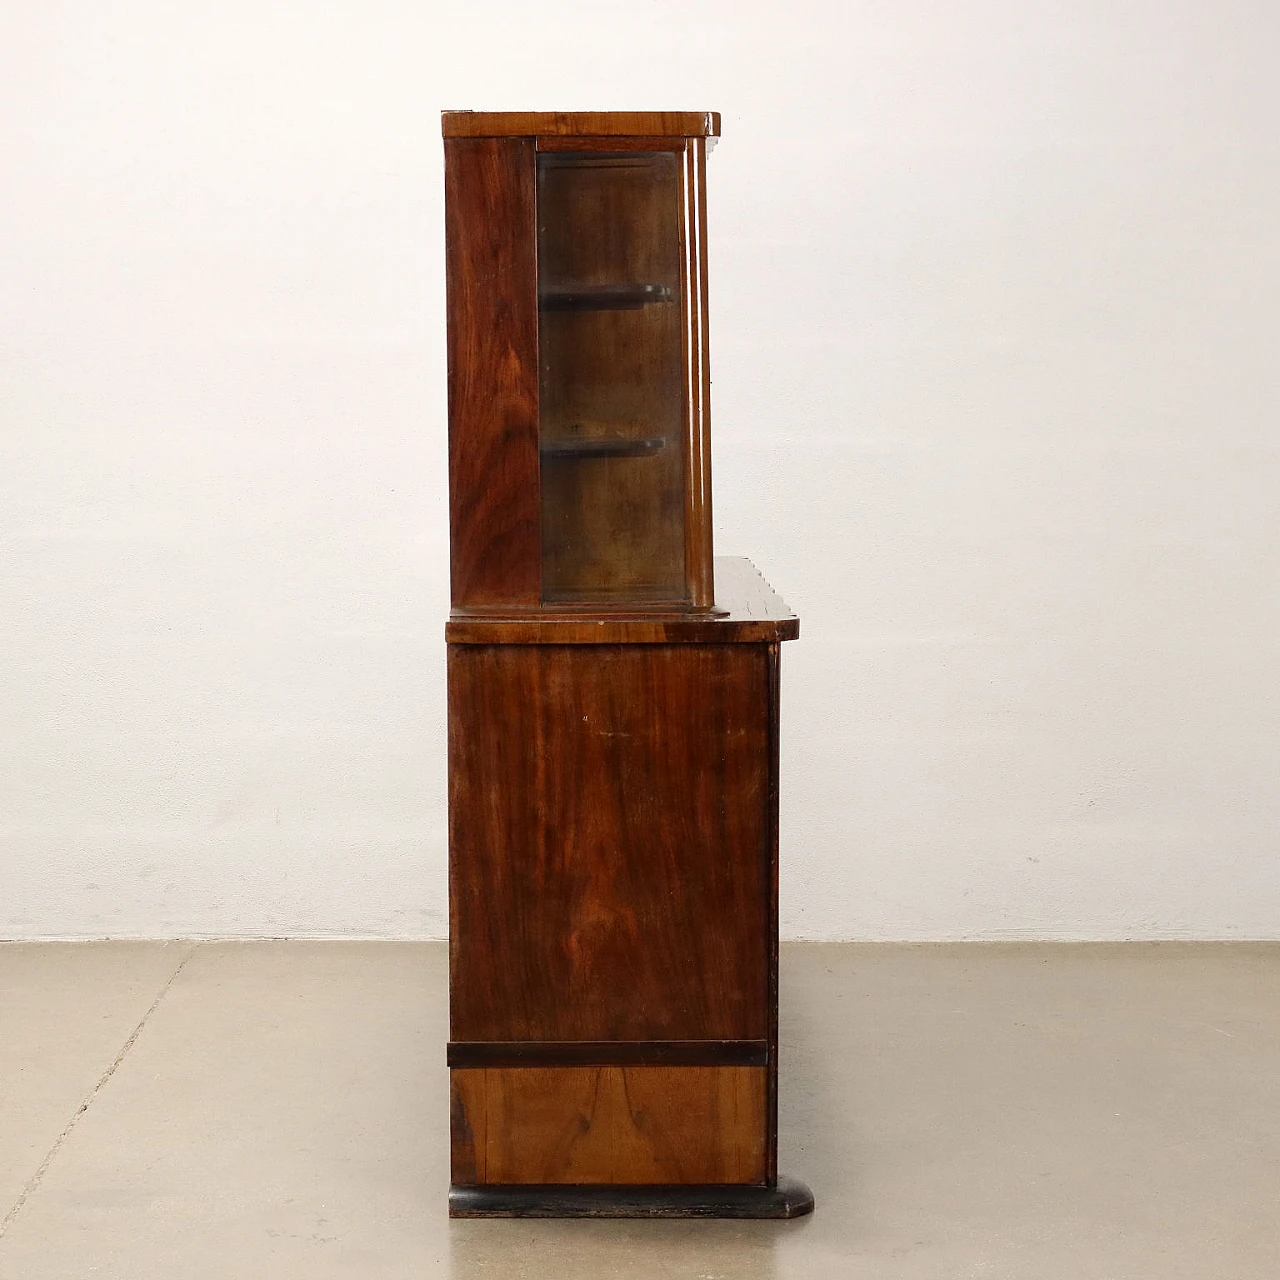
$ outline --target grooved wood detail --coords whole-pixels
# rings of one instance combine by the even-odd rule
[[[450,509],[452,598],[455,607],[537,606],[540,596],[540,529],[535,208],[535,152],[531,139],[458,138],[445,141]]]
[[[715,644],[773,643],[795,639],[799,633],[799,620],[769,586],[749,560],[741,557],[716,557],[715,570],[717,607],[714,612],[674,614],[668,610],[615,609],[587,614],[578,609],[544,609],[538,612],[509,609],[484,613],[456,610],[445,626],[446,640],[452,644],[551,644],[688,643]]]
[[[454,1069],[451,1073],[452,1179],[455,1185],[516,1184],[560,1184],[669,1185],[761,1183],[765,1176],[765,1069],[757,1067],[607,1067]]]
[[[451,1038],[457,1041],[756,1040],[767,1038],[770,943],[765,931],[770,889],[770,707],[767,645],[450,645],[449,666]]]

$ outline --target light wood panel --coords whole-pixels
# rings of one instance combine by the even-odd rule
[[[758,1067],[607,1067],[454,1069],[452,1073],[452,1179],[455,1185],[516,1184],[573,1184],[666,1185],[758,1183],[764,1181],[766,1164],[766,1071]]]

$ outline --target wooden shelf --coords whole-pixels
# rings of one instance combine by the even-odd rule
[[[571,438],[556,440],[545,440],[540,445],[540,455],[545,460],[569,460],[648,457],[662,450],[667,442],[666,437],[635,438],[618,436],[606,438]]]
[[[625,310],[639,309],[649,304],[670,301],[674,294],[669,286],[653,283],[632,283],[603,285],[549,287],[541,291],[539,298],[540,310],[547,311]]]

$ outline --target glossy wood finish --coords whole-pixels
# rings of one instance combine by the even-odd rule
[[[777,858],[779,651],[799,622],[746,560],[712,561],[705,158],[720,117],[701,113],[449,113],[445,113],[449,311],[450,473],[453,612],[448,624],[450,971],[453,1183],[449,1210],[456,1216],[794,1216],[813,1207],[807,1188],[777,1179]]]
[[[765,1069],[754,1067],[603,1067],[454,1069],[452,1073],[452,1178],[454,1185],[601,1183],[615,1185],[761,1183],[765,1177]]]
[[[766,1079],[766,1180],[775,1184],[778,1176],[777,1157],[779,1020],[779,817],[781,644],[776,642],[766,646],[766,701],[769,709],[770,727],[767,762],[768,866],[765,935],[768,947],[767,1046],[768,1073]]]
[[[653,604],[704,612],[713,607],[705,189],[706,138],[712,118],[700,113],[445,113],[449,326],[451,553],[454,608],[480,614],[560,605],[585,613],[626,603]],[[665,182],[626,182],[625,167],[646,167],[670,172]],[[578,165],[586,182],[570,193],[553,177]]]
[[[768,1036],[770,828],[769,761],[774,720],[769,698],[767,645],[453,645],[449,649],[451,1037],[456,1041],[762,1039]]]
[[[442,112],[442,132],[444,137],[525,137],[548,136],[661,136],[698,137],[718,136],[720,132],[720,114],[716,112],[483,112],[450,110]]]
[[[768,1040],[671,1041],[651,1040],[647,1041],[451,1041],[446,1049],[449,1067],[622,1066],[649,1065],[687,1066],[767,1066],[770,1060]]]
[[[535,218],[535,162],[533,142],[523,138],[458,138],[445,143],[451,575],[453,604],[461,607],[536,606],[540,599],[540,520],[538,428],[537,305]]]
[[[725,1185],[663,1186],[553,1185],[461,1186],[450,1189],[450,1216],[456,1218],[609,1218],[630,1219],[715,1218],[738,1219],[791,1219],[813,1212],[814,1196],[806,1184],[790,1178],[779,1178],[775,1183],[763,1185]]]
[[[685,352],[684,370],[686,379],[684,398],[686,446],[685,522],[686,578],[689,600],[694,609],[710,607],[714,601],[711,493],[710,382],[708,347],[708,280],[706,254],[706,144],[704,138],[692,138],[683,153],[681,243],[684,252],[682,310]]]
[[[570,610],[509,611],[481,616],[457,610],[446,624],[446,640],[451,644],[745,644],[776,643],[797,638],[800,621],[762,577],[750,561],[740,557],[716,557],[717,612],[697,614],[619,608],[609,611],[598,610],[588,619]]]

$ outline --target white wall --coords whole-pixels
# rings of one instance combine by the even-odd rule
[[[784,929],[804,937],[1280,936],[1280,701],[1278,689],[1280,217],[1280,9],[1272,0],[745,3],[444,4],[378,0],[279,3],[5,3],[0,56],[0,521],[0,936],[222,934],[438,935],[444,930],[443,617],[447,604],[440,107],[720,109],[725,134],[710,163],[717,550],[751,555],[804,618],[784,661]]]

